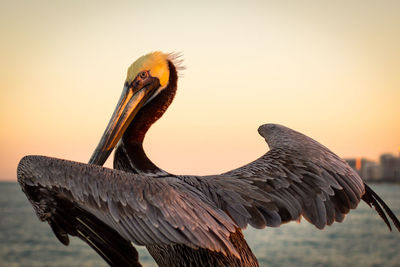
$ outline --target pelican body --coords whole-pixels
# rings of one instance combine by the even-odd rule
[[[342,222],[346,214],[357,206],[361,199],[375,208],[390,229],[389,217],[400,232],[400,222],[379,196],[341,159],[328,149],[309,137],[281,125],[269,124],[262,125],[258,130],[271,149],[260,158],[242,167],[219,175],[201,176],[185,176],[168,173],[155,165],[146,155],[143,148],[144,137],[151,125],[161,117],[173,100],[177,89],[179,63],[175,55],[153,52],[138,59],[129,68],[121,97],[106,129],[88,164],[40,156],[26,156],[19,163],[17,174],[22,189],[33,206],[40,220],[48,222],[57,238],[67,246],[69,242],[68,235],[77,236],[87,243],[112,266],[140,266],[138,254],[133,245],[145,245],[159,266],[258,266],[257,260],[243,237],[242,230],[250,225],[256,228],[273,227],[295,220],[299,221],[302,217],[320,229],[335,222]],[[115,148],[114,170],[101,167]]]

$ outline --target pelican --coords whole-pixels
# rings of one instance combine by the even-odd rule
[[[174,98],[177,88],[179,61],[175,55],[158,52],[152,52],[137,59],[128,69],[121,97],[100,141],[87,164],[42,156],[26,156],[20,160],[17,171],[18,181],[40,220],[48,222],[55,235],[62,244],[69,245],[69,235],[78,237],[87,243],[111,266],[141,266],[135,245],[145,246],[159,266],[258,266],[258,262],[245,240],[241,231],[249,225],[256,228],[274,227],[303,218],[320,229],[335,222],[342,222],[349,211],[356,208],[361,199],[376,210],[391,231],[390,219],[400,232],[400,222],[384,202],[359,176],[344,160],[316,141],[296,131],[278,124],[266,124],[259,127],[258,132],[267,141],[270,151],[249,164],[223,174],[204,176],[174,175],[156,166],[146,155],[143,148],[144,137],[150,126],[162,116]],[[114,169],[101,167],[115,148]]]

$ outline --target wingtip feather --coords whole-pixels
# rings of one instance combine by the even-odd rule
[[[392,221],[398,231],[400,232],[400,222],[396,216],[383,200],[366,184],[364,182],[365,188],[365,193],[362,198],[370,207],[372,205],[388,227],[391,232],[392,228],[388,219],[386,215],[387,214]]]

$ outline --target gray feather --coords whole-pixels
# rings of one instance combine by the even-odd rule
[[[302,214],[311,223],[320,229],[337,221],[342,222],[345,214],[356,207],[365,191],[361,178],[341,159],[325,147],[309,137],[283,126],[275,124],[267,124],[259,127],[259,134],[265,138],[271,150],[258,159],[242,167],[217,176],[191,177],[191,181],[198,184],[197,188],[203,188],[203,193],[211,197],[218,207],[228,212],[240,227],[244,228],[248,224],[258,228],[267,226],[278,226],[282,223],[292,220],[299,220]],[[243,212],[242,207],[247,210],[248,214]]]

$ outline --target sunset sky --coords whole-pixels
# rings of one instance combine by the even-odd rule
[[[88,161],[107,124],[120,95],[128,66],[140,56],[152,51],[182,52],[185,67],[178,84],[178,92],[174,102],[162,119],[151,128],[145,140],[145,149],[150,159],[167,171],[179,174],[206,174],[219,173],[237,167],[255,159],[267,151],[268,147],[256,131],[259,125],[270,122],[282,124],[311,136],[342,157],[365,157],[376,161],[382,153],[398,153],[400,145],[400,1],[224,1],[204,1],[195,4],[188,1],[127,1],[113,2],[103,1],[4,1],[0,2],[0,180],[15,180],[18,160],[26,154],[39,154],[84,162]]]

